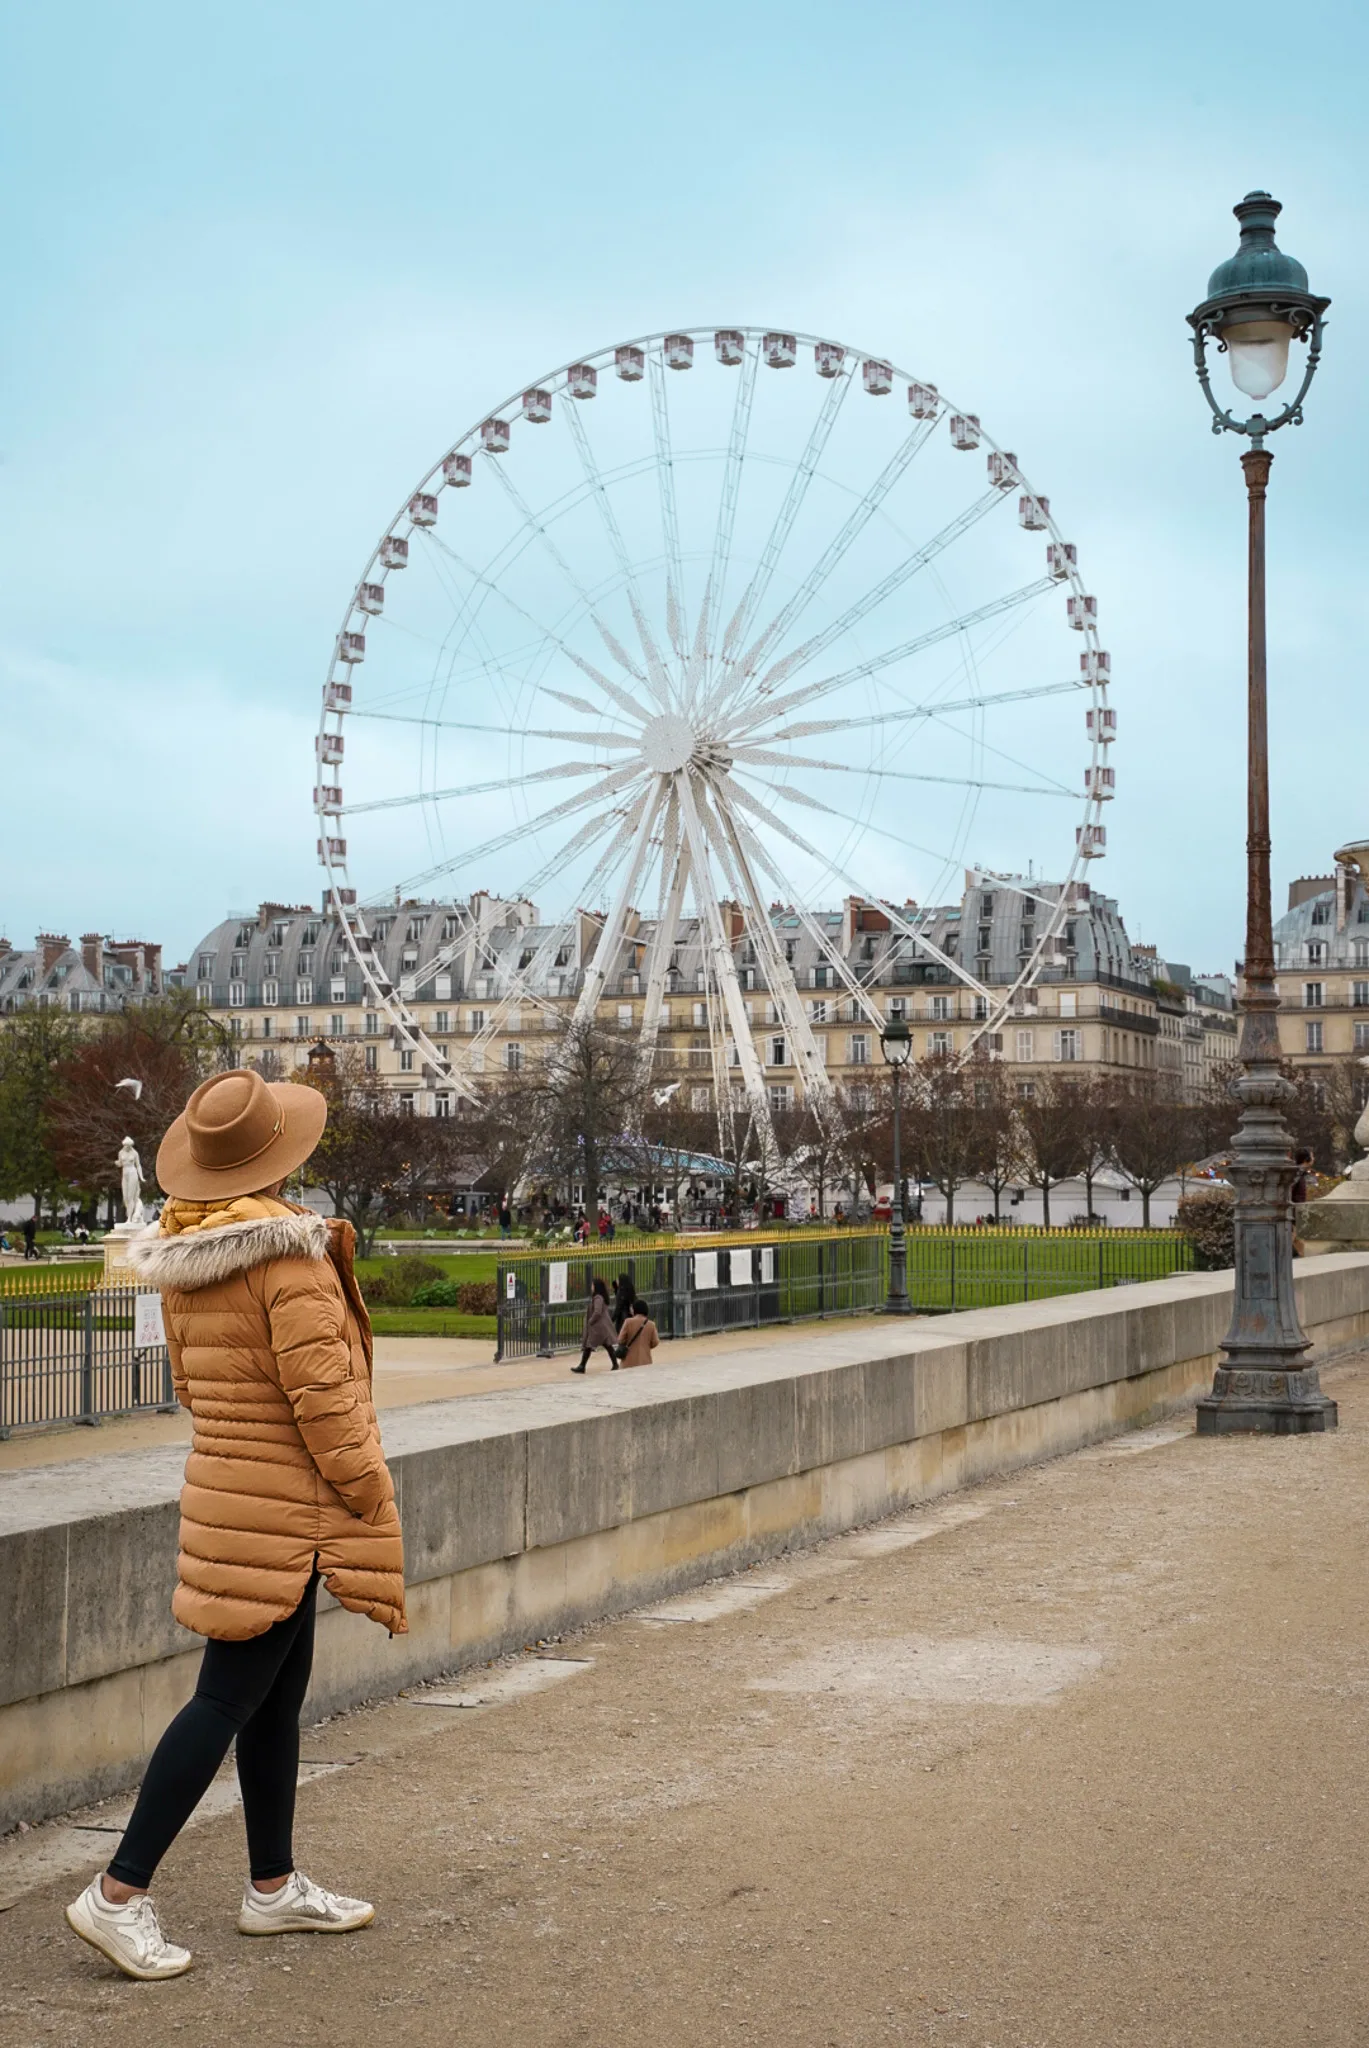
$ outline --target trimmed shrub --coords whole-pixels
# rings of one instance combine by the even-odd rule
[[[466,1291],[456,1283],[447,1278],[436,1278],[417,1288],[412,1295],[410,1305],[420,1308],[460,1308],[464,1306],[460,1296]]]
[[[1234,1199],[1231,1191],[1214,1189],[1184,1196],[1176,1210],[1176,1226],[1192,1245],[1195,1265],[1198,1270],[1216,1270],[1234,1267]]]
[[[444,1284],[443,1268],[432,1261],[407,1255],[387,1262],[379,1273],[363,1276],[360,1282],[363,1298],[369,1305],[401,1307],[411,1305],[418,1291],[430,1284]]]

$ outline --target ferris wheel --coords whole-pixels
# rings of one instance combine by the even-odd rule
[[[877,906],[907,956],[937,963],[969,996],[963,1053],[994,1032],[1056,951],[1084,864],[1103,853],[1115,720],[1096,606],[1044,497],[971,413],[888,360],[826,339],[772,330],[710,327],[657,334],[598,351],[529,384],[458,438],[403,502],[348,596],[323,692],[314,797],[319,853],[346,938],[370,993],[433,1085],[478,1095],[486,1050],[516,1010],[551,1006],[570,938],[589,921],[597,937],[576,955],[575,1017],[592,1019],[633,939],[643,1002],[633,1019],[646,1072],[661,1033],[683,919],[694,933],[720,1106],[737,1082],[762,1117],[768,1094],[745,987],[758,973],[805,1098],[829,1103],[833,1088],[775,911],[777,901],[850,1015],[883,1026],[870,983],[819,906],[851,895]],[[1042,903],[1024,956],[991,984],[929,913],[962,891],[962,870],[1017,877],[1027,862],[1067,885]],[[422,1014],[444,969],[469,957],[473,891],[540,907],[516,963],[470,1033],[439,1045]],[[370,938],[380,908],[418,898],[452,904],[449,943],[396,985]],[[744,978],[735,958],[741,930],[757,967]]]

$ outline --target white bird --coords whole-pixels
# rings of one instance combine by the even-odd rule
[[[144,1084],[140,1078],[126,1078],[119,1081],[116,1085],[116,1091],[124,1089],[132,1090],[135,1101],[140,1100]]]
[[[677,1082],[664,1088],[653,1091],[653,1101],[659,1106],[664,1104],[678,1089],[682,1084]]]

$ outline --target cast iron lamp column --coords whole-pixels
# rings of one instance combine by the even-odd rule
[[[893,1167],[894,1185],[889,1234],[889,1279],[885,1313],[906,1315],[912,1312],[907,1289],[907,1264],[901,1152],[901,1074],[911,1055],[912,1041],[908,1024],[901,1020],[890,1020],[880,1035],[882,1055],[892,1070],[893,1090]]]
[[[1303,424],[1303,403],[1320,358],[1324,316],[1330,301],[1311,294],[1303,266],[1277,249],[1273,233],[1280,206],[1265,192],[1252,192],[1233,210],[1242,225],[1239,252],[1212,273],[1206,298],[1190,316],[1198,377],[1214,416],[1212,432],[1244,434],[1252,444],[1241,459],[1248,495],[1248,782],[1247,917],[1239,1055],[1242,1072],[1231,1088],[1242,1108],[1228,1169],[1235,1189],[1235,1286],[1233,1314],[1211,1393],[1198,1402],[1198,1433],[1323,1431],[1337,1426],[1337,1405],[1320,1392],[1318,1370],[1304,1362],[1310,1344],[1299,1322],[1293,1282],[1291,1188],[1296,1172],[1283,1111],[1294,1091],[1281,1072],[1271,905],[1266,663],[1265,500],[1272,459],[1265,438],[1285,424]],[[1211,337],[1228,356],[1233,382],[1244,396],[1260,401],[1284,383],[1292,341],[1309,343],[1306,365],[1296,396],[1272,420],[1257,412],[1241,423],[1217,403],[1210,386],[1205,345]]]

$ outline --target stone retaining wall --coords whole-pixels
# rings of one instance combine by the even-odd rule
[[[755,1348],[710,1354],[691,1346],[688,1362],[393,1411],[383,1418],[405,1535],[411,1633],[397,1640],[324,1599],[311,1706],[320,1715],[489,1658],[561,1629],[611,1614],[1024,1463],[1044,1459],[1183,1406],[1208,1386],[1230,1312],[1230,1273],[1199,1275],[918,1322],[792,1329]],[[199,1642],[170,1619],[182,1450],[178,1447],[19,1472],[0,1482],[0,1831],[129,1786],[164,1724],[193,1688]],[[1323,1361],[1369,1341],[1369,1253],[1301,1260],[1296,1270],[1301,1315]]]

